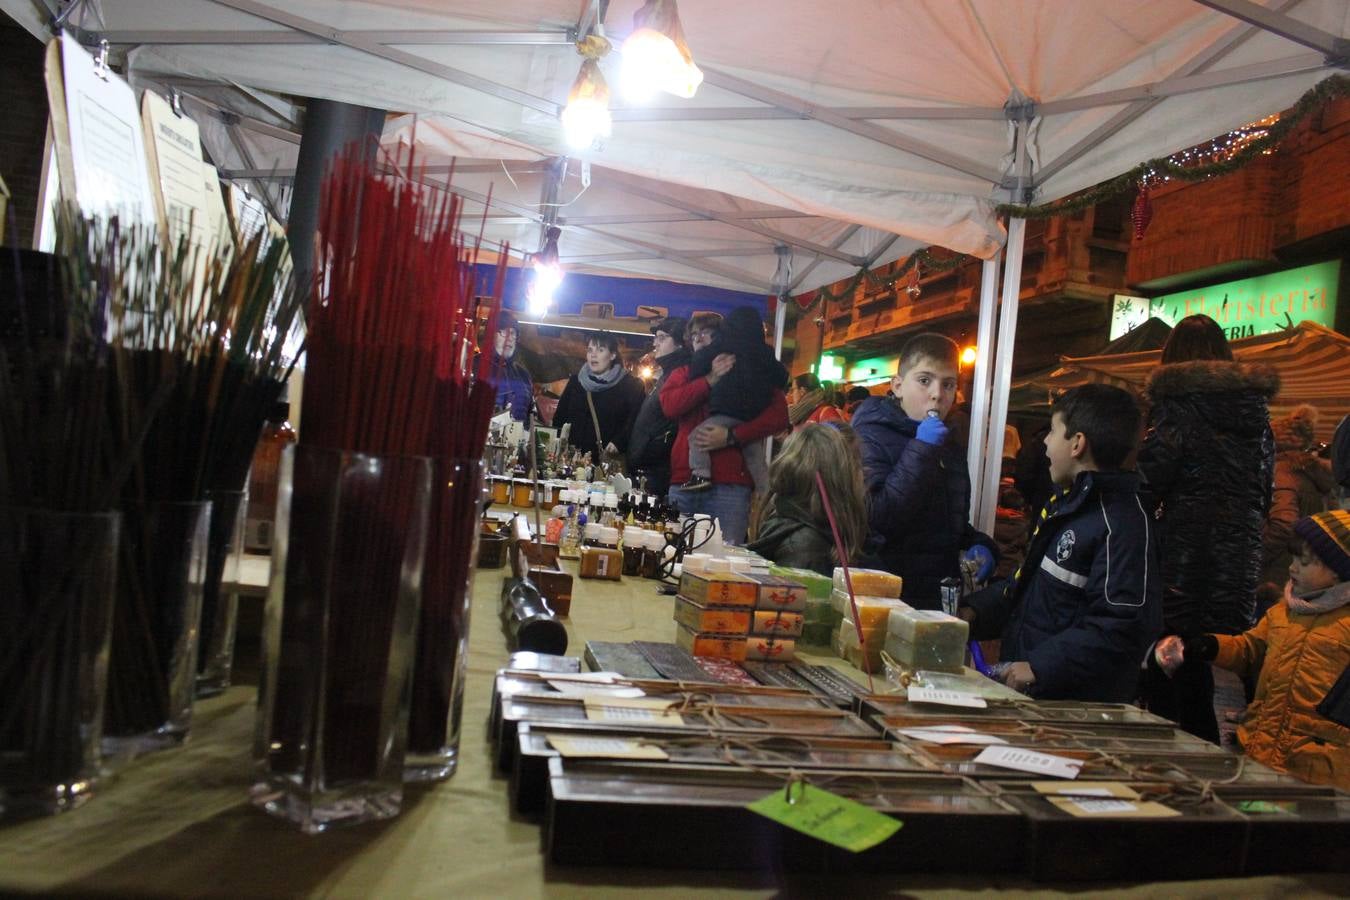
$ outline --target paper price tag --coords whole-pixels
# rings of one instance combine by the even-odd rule
[[[670,711],[671,701],[643,698],[633,699],[587,695],[582,697],[587,719],[591,721],[630,722],[666,725],[683,725],[683,719],[676,713]]]
[[[646,695],[640,688],[609,684],[589,682],[581,682],[547,679],[547,683],[556,690],[567,696],[578,696],[597,695],[620,698],[640,698]]]
[[[901,822],[854,801],[803,783],[790,786],[791,803],[787,791],[779,789],[759,800],[747,805],[748,809],[800,832],[852,852],[861,852],[885,841],[903,826]]]
[[[1073,779],[1077,777],[1083,764],[1081,760],[1008,746],[991,746],[986,748],[975,758],[973,762],[1014,770],[1060,778]]]
[[[1083,818],[1101,817],[1122,818],[1159,818],[1180,816],[1180,812],[1153,801],[1134,801],[1115,798],[1098,799],[1082,797],[1050,796],[1050,803],[1072,816]]]
[[[908,689],[908,701],[913,702],[920,702],[959,707],[976,708],[987,708],[988,704],[985,699],[969,693],[917,685],[911,685]]]
[[[996,736],[970,732],[962,732],[933,729],[901,729],[900,733],[906,737],[931,743],[943,745],[999,745],[1008,743],[1004,739]]]
[[[663,749],[633,739],[611,738],[595,738],[548,736],[548,743],[564,757],[658,760],[668,760],[669,756]]]

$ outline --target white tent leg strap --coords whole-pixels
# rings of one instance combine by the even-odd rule
[[[982,261],[981,296],[977,336],[977,354],[972,385],[971,427],[968,446],[968,463],[972,487],[970,514],[972,524],[977,523],[983,489],[983,473],[984,447],[988,433],[995,319],[998,302],[997,287],[1000,252],[991,259]]]
[[[980,513],[975,527],[992,536],[997,505],[1001,462],[1012,368],[1014,342],[1016,333],[1026,220],[1012,217],[1009,222],[1002,290],[1001,310],[998,331],[988,439],[986,443]]]

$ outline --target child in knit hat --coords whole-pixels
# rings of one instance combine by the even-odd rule
[[[1170,675],[1187,659],[1211,661],[1238,674],[1259,673],[1256,694],[1237,736],[1249,758],[1308,782],[1350,789],[1350,730],[1317,710],[1350,663],[1350,511],[1332,510],[1297,520],[1293,530],[1302,542],[1290,568],[1282,602],[1271,607],[1255,627],[1240,635],[1166,636],[1155,645],[1154,661]]]

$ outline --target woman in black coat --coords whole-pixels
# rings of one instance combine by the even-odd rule
[[[1278,391],[1279,379],[1272,369],[1235,363],[1222,331],[1212,318],[1196,315],[1179,321],[1162,352],[1163,365],[1148,382],[1149,426],[1137,462],[1156,510],[1165,626],[1167,633],[1189,636],[1205,633],[1239,634],[1252,625],[1262,560],[1262,532],[1270,502],[1274,460],[1274,444],[1267,405]],[[1150,710],[1178,722],[1185,731],[1218,743],[1218,730],[1213,708],[1213,678],[1207,663],[1184,666],[1172,679],[1152,670],[1144,690]]]
[[[644,391],[640,382],[623,368],[617,339],[611,333],[601,332],[589,337],[587,345],[587,359],[578,373],[570,378],[559,400],[552,425],[559,428],[570,423],[569,443],[580,451],[589,452],[593,462],[601,462],[601,450],[614,454],[626,452],[633,422],[644,398]]]

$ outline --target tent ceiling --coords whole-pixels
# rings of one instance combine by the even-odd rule
[[[836,280],[868,262],[888,261],[927,243],[990,258],[1004,240],[992,207],[1007,199],[1053,200],[1286,106],[1346,59],[1350,4],[1338,0],[1137,0],[963,0],[845,0],[824,6],[813,0],[682,0],[679,12],[705,81],[695,100],[626,108],[617,94],[613,137],[581,156],[592,163],[592,184],[581,192],[575,159],[562,189],[563,255],[589,267],[767,291],[779,242],[793,246],[798,291]],[[81,9],[71,18],[127,49],[133,74],[249,88],[254,106],[277,94],[319,97],[418,114],[417,135],[430,163],[453,156],[482,170],[457,172],[455,185],[480,196],[494,189],[488,236],[527,250],[537,248],[542,191],[538,162],[565,153],[555,116],[580,63],[570,39],[595,13],[583,0],[383,0],[376,2],[217,0],[125,0]],[[256,115],[210,134],[229,169],[283,173],[295,152],[275,121]],[[0,0],[0,8],[39,34],[46,12],[35,0]],[[626,32],[640,0],[612,0],[605,19],[612,38]],[[1026,164],[1014,173],[1014,125],[1026,137]],[[601,63],[617,88],[617,52]],[[509,179],[486,164],[511,159]]]

